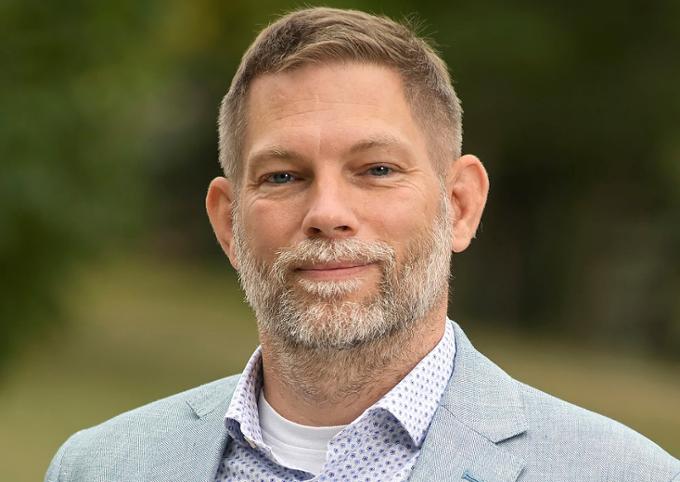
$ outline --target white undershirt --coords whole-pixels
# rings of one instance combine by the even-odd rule
[[[326,460],[328,442],[347,425],[320,427],[301,425],[286,419],[274,410],[264,397],[264,390],[260,390],[258,409],[261,432],[264,443],[271,448],[272,454],[278,464],[291,468],[308,472],[317,475],[321,472]]]

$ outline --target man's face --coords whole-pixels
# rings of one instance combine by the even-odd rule
[[[429,158],[425,135],[413,118],[404,96],[399,74],[387,68],[369,64],[348,63],[305,67],[289,72],[263,76],[255,80],[248,97],[243,176],[234,211],[235,259],[247,297],[265,330],[291,342],[314,347],[346,347],[380,337],[425,316],[446,293],[451,245],[451,217],[439,178]]]

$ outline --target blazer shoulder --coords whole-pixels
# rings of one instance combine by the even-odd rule
[[[123,413],[95,426],[76,432],[64,442],[55,455],[45,477],[45,482],[54,482],[73,479],[69,476],[72,467],[77,467],[80,462],[102,455],[102,449],[106,451],[131,444],[141,446],[147,443],[152,444],[181,429],[184,425],[213,412],[218,412],[214,419],[225,413],[240,374],[214,381],[156,401]]]
[[[680,475],[680,462],[652,441],[624,424],[602,415],[563,400],[518,381],[530,427],[526,435],[530,438],[537,454],[547,457],[554,461],[561,459],[567,466],[580,460],[590,460],[592,464],[610,468],[611,480],[626,481],[630,480],[671,481]]]
[[[151,423],[161,420],[167,421],[184,417],[200,417],[223,405],[225,410],[240,375],[235,375],[204,384],[149,403],[116,416],[100,424],[80,432],[84,434],[93,434],[98,432],[114,430],[119,426],[132,424],[144,426],[146,421]]]

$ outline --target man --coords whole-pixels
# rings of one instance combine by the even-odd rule
[[[212,180],[205,205],[219,243],[238,272],[245,294],[256,315],[261,343],[241,374],[151,404],[74,435],[57,453],[47,473],[47,481],[390,480],[449,480],[475,482],[545,481],[680,481],[680,462],[640,435],[618,423],[559,400],[513,380],[474,349],[459,326],[446,319],[450,255],[469,246],[480,221],[489,188],[485,169],[475,156],[461,154],[461,112],[443,61],[413,31],[388,19],[354,11],[317,8],[293,12],[262,31],[245,55],[220,110],[220,154],[225,176]]]

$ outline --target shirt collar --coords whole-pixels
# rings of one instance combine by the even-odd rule
[[[429,426],[453,371],[453,362],[455,354],[455,338],[451,321],[447,319],[444,335],[438,343],[402,380],[371,407],[367,411],[382,409],[391,413],[409,434],[415,446],[420,447],[427,433]]]
[[[230,436],[238,441],[247,443],[252,446],[256,445],[262,447],[263,443],[260,427],[257,402],[263,381],[262,370],[262,360],[261,347],[258,346],[247,363],[235,389],[225,417],[226,428]]]
[[[406,429],[416,447],[420,447],[427,433],[431,421],[453,371],[453,362],[455,354],[455,341],[452,322],[447,319],[444,335],[438,343],[401,381],[350,425],[378,410],[388,411]],[[257,402],[262,385],[262,360],[261,347],[258,347],[251,356],[239,380],[225,417],[226,428],[231,437],[252,446],[265,447],[260,428]]]

